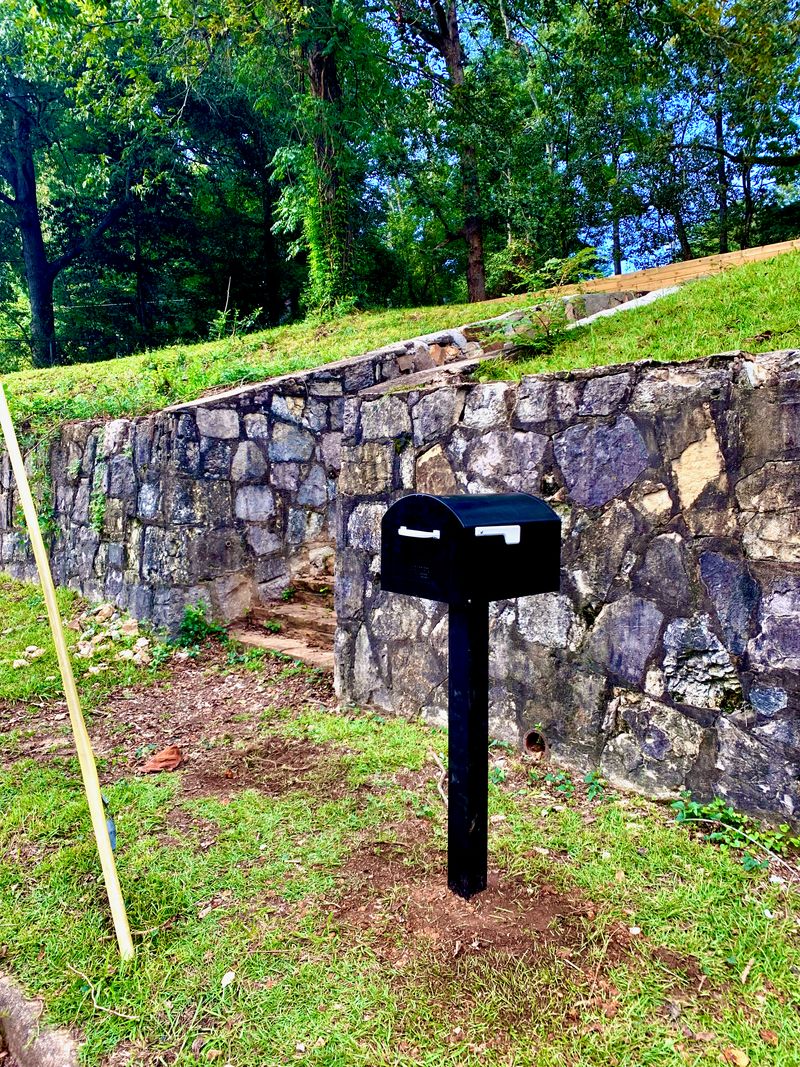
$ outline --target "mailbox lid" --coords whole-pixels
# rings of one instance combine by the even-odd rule
[[[441,502],[454,513],[463,528],[470,529],[485,526],[526,525],[531,523],[552,522],[560,523],[560,518],[552,508],[539,498],[527,493],[479,494],[443,495],[432,498]]]

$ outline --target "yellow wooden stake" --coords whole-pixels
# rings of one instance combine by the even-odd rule
[[[82,713],[64,633],[46,548],[41,534],[36,510],[4,390],[0,383],[0,424],[14,475],[40,580],[56,650],[86,794],[119,949],[123,959],[133,959],[134,950],[109,835],[93,751]]]

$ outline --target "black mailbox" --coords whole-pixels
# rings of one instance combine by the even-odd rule
[[[528,494],[438,496],[415,494],[400,499],[387,510],[382,523],[381,558],[381,587],[385,590],[449,603],[448,884],[452,890],[466,898],[486,888],[488,843],[488,781],[487,764],[488,728],[489,601],[559,590],[560,565],[560,518],[546,503]]]
[[[382,523],[381,556],[381,584],[383,589],[452,604],[475,600],[484,602],[558,590],[560,569],[560,518],[546,503],[528,493],[442,496],[415,494],[399,499],[386,513]]]

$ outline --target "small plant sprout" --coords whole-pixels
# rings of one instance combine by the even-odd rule
[[[607,782],[601,776],[597,770],[592,770],[585,775],[584,782],[587,787],[587,797],[590,802],[602,799]]]
[[[670,805],[676,814],[676,820],[679,824],[712,827],[704,835],[705,839],[725,850],[734,849],[742,852],[742,863],[747,871],[765,870],[769,864],[768,858],[759,859],[752,854],[753,850],[762,852],[780,862],[791,852],[800,851],[800,838],[786,822],[776,825],[759,823],[735,809],[720,796],[707,803],[693,800],[689,791],[683,791],[679,799]]]
[[[573,797],[575,789],[574,784],[570,776],[565,771],[553,771],[546,775],[545,781],[551,785],[556,793],[560,794],[563,798],[568,800]]]

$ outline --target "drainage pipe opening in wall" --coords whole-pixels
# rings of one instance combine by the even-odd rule
[[[537,730],[530,730],[526,734],[523,740],[523,745],[524,751],[535,759],[544,759],[547,753],[547,743],[543,734]]]

